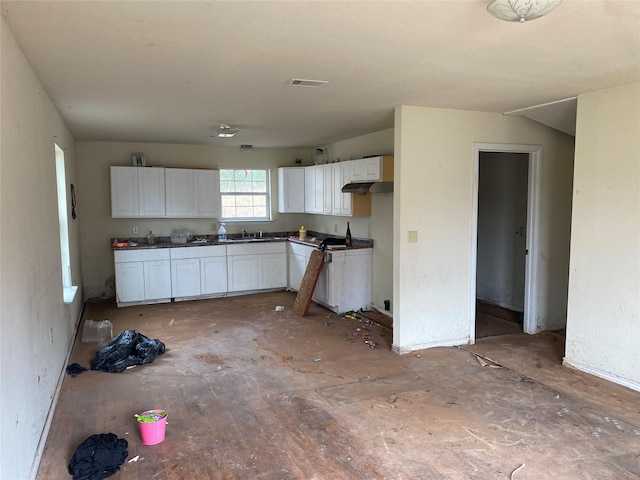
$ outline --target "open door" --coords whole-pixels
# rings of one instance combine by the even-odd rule
[[[523,331],[530,334],[538,332],[537,324],[538,296],[538,256],[537,241],[539,233],[540,194],[541,188],[540,178],[542,159],[542,147],[538,145],[485,144],[474,144],[474,170],[472,222],[472,238],[470,305],[470,342],[475,343],[476,334],[475,330],[478,260],[478,209],[479,189],[480,157],[483,152],[500,153],[518,153],[528,155],[526,224],[524,244],[525,257],[524,268],[524,308]],[[514,236],[518,233],[516,229]]]

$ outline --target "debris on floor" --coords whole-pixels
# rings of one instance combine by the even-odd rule
[[[357,339],[362,339],[363,343],[364,343],[371,348],[377,348],[377,343],[373,334],[369,333],[371,331],[371,327],[381,325],[376,322],[358,314],[352,311],[342,313],[341,317],[346,319],[355,320],[359,322],[361,326],[356,328],[356,330],[351,336],[347,336],[346,340],[350,341],[354,344]],[[384,336],[383,332],[380,336]]]
[[[106,434],[98,434],[92,435],[82,442],[76,449],[72,457],[68,466],[68,472],[72,475],[74,480],[97,479],[104,479],[116,473],[124,462],[128,455],[128,443],[125,439],[121,439],[111,432]]]
[[[70,375],[72,376],[70,377],[75,377],[80,374],[86,371],[87,371],[87,369],[77,363],[72,363],[66,367],[66,373]]]
[[[208,364],[213,364],[224,365],[224,359],[223,359],[216,355],[210,354],[199,354],[194,357],[198,360]]]
[[[276,306],[275,309],[276,312],[280,312],[285,310],[284,306]]]
[[[165,353],[165,344],[159,340],[149,338],[135,330],[125,330],[119,334],[97,352],[91,363],[91,370],[99,370],[112,373],[121,373],[130,366],[135,365],[141,365],[151,363],[161,354]]]

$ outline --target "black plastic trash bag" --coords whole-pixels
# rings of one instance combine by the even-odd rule
[[[104,371],[112,373],[121,373],[129,366],[147,364],[153,362],[157,356],[165,352],[165,344],[156,339],[150,339],[144,335],[135,330],[125,330],[115,337],[97,352],[95,357],[91,363],[91,369]]]
[[[106,434],[96,434],[89,437],[78,446],[68,466],[68,472],[72,475],[74,480],[101,480],[115,474],[128,456],[128,442],[124,439],[120,439],[113,433]]]

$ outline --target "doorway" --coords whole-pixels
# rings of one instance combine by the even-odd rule
[[[540,178],[542,159],[542,148],[538,145],[474,144],[473,216],[472,221],[472,251],[470,311],[470,339],[473,344],[477,336],[476,325],[476,314],[490,314],[509,322],[520,322],[523,327],[505,324],[504,334],[522,330],[526,333],[536,333],[537,291],[537,242],[539,225],[540,197]]]

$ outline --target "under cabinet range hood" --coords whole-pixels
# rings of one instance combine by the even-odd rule
[[[393,192],[393,182],[389,181],[381,181],[377,182],[373,182],[351,183],[344,185],[341,189],[343,193],[366,194],[367,193],[389,193]]]

